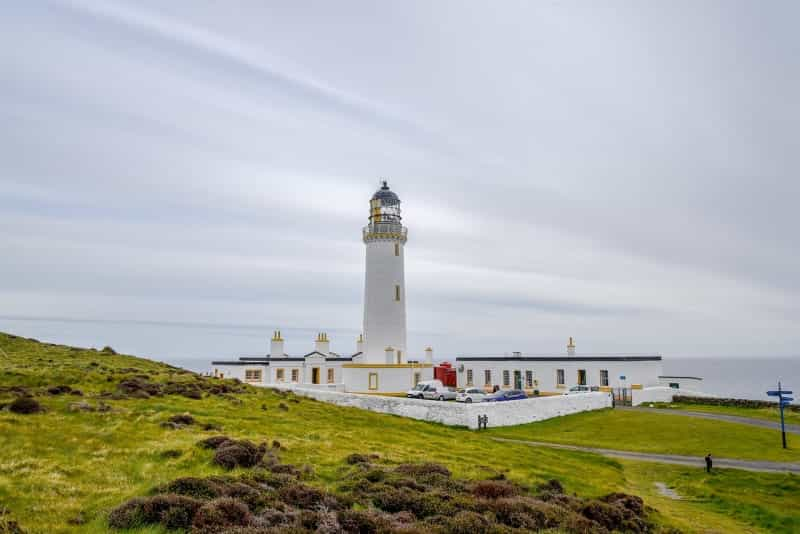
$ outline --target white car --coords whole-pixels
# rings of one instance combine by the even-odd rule
[[[464,403],[480,402],[486,397],[486,393],[482,390],[478,388],[468,388],[463,391],[459,392],[456,397],[456,402],[466,402]]]
[[[422,399],[426,390],[430,388],[443,387],[442,381],[438,380],[421,381],[411,389],[407,391],[406,396],[410,398]]]
[[[455,400],[457,395],[456,392],[453,388],[442,386],[429,385],[423,392],[423,398],[430,400],[446,401],[447,400]]]

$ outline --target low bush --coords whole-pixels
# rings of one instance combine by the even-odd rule
[[[213,449],[217,449],[219,446],[228,441],[231,441],[231,438],[224,436],[213,436],[200,441],[196,444],[202,448]]]
[[[265,445],[258,446],[247,440],[229,440],[220,444],[216,450],[213,461],[219,465],[227,469],[232,469],[236,467],[243,467],[247,468],[256,466],[261,462],[266,451]]]
[[[168,420],[170,422],[179,425],[193,425],[196,421],[192,415],[188,413],[180,414],[171,416]]]
[[[38,401],[31,397],[22,396],[17,398],[8,405],[9,411],[19,414],[32,414],[42,412],[45,410]]]
[[[156,488],[156,493],[170,493],[202,499],[211,499],[219,497],[223,495],[223,490],[219,483],[209,478],[183,477]]]
[[[520,494],[521,490],[518,486],[506,481],[485,480],[477,482],[470,488],[473,495],[480,498],[491,499],[495,499],[515,496]]]
[[[221,498],[208,502],[200,507],[194,517],[192,525],[194,531],[200,533],[206,533],[225,532],[229,527],[242,526],[246,526],[252,523],[253,517],[247,505],[232,498]]]
[[[181,495],[171,494],[167,494],[144,498],[134,498],[113,509],[109,516],[109,525],[115,528],[127,529],[150,524],[162,524],[167,528],[176,529],[180,528],[184,529],[191,526],[194,515],[202,505],[202,501]]]

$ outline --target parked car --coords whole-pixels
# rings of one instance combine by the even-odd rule
[[[439,385],[438,386],[432,385],[426,388],[423,392],[423,396],[425,399],[442,401],[449,400],[455,400],[457,396],[455,389]]]
[[[513,390],[502,390],[491,394],[484,397],[483,402],[497,402],[526,399],[528,397],[524,391],[512,389]]]
[[[591,391],[589,387],[590,386],[582,385],[578,385],[570,387],[568,391],[563,394],[566,395],[570,395],[583,393],[587,393]]]
[[[424,396],[424,392],[430,387],[442,387],[442,382],[438,380],[421,381],[411,389],[407,391],[407,398],[413,398],[422,399]]]
[[[458,393],[455,400],[458,402],[472,403],[473,402],[481,402],[485,398],[487,394],[482,390],[478,388],[468,388]]]

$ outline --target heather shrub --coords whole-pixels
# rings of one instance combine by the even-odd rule
[[[521,489],[516,485],[506,481],[501,481],[485,480],[474,483],[471,488],[471,493],[476,497],[488,499],[495,499],[515,496],[521,494]]]
[[[183,414],[179,414],[171,416],[168,420],[170,422],[179,425],[191,425],[196,422],[195,418],[189,413],[185,413]]]
[[[221,445],[226,442],[231,441],[231,438],[224,436],[213,436],[200,441],[196,444],[202,448],[213,449],[217,449]]]
[[[45,410],[38,401],[31,397],[22,396],[24,397],[18,397],[8,405],[8,410],[14,413],[21,414],[30,414],[42,412]]]
[[[449,534],[490,534],[496,530],[494,522],[488,518],[482,515],[472,511],[462,510],[444,521],[443,530]]]
[[[392,523],[387,515],[376,510],[360,510],[346,509],[338,512],[337,517],[342,530],[348,534],[375,534],[389,532],[392,527]]]
[[[201,506],[202,502],[187,496],[171,494],[159,495],[148,498],[134,498],[113,509],[109,517],[109,525],[115,528],[131,528],[142,525],[159,523],[168,528],[186,528],[190,526],[195,513]]]
[[[369,457],[366,455],[358,453],[352,453],[345,458],[345,462],[350,465],[361,464],[369,463]]]
[[[217,448],[213,459],[215,463],[227,469],[232,469],[236,467],[252,467],[260,463],[265,453],[265,448],[257,446],[253,443],[247,440],[231,440],[221,443]]]
[[[247,505],[231,498],[219,498],[206,503],[196,511],[192,525],[195,532],[200,533],[207,533],[224,532],[228,527],[249,525],[252,521],[253,517]]]
[[[171,493],[193,497],[199,499],[212,499],[222,496],[223,491],[219,483],[207,478],[183,477],[174,480],[155,489],[157,493]]]
[[[281,500],[287,504],[304,509],[315,509],[321,506],[324,506],[335,509],[340,507],[336,498],[323,490],[303,484],[294,484],[285,486],[278,491],[278,495]]]
[[[583,516],[601,525],[609,530],[618,530],[621,526],[625,517],[620,507],[597,500],[592,500],[583,504],[578,511]]]

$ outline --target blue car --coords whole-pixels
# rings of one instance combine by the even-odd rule
[[[496,402],[516,400],[526,399],[527,397],[524,391],[520,390],[506,390],[502,391],[498,391],[490,395],[486,396],[483,400],[483,402]]]

